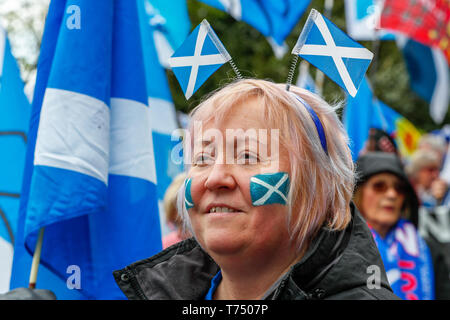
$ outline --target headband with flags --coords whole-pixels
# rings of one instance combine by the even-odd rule
[[[373,57],[373,53],[356,42],[315,9],[312,9],[310,13],[303,29],[292,52],[295,56],[300,56],[314,65],[345,90],[353,97],[356,95],[359,86],[368,68]]]
[[[205,18],[186,39],[180,47],[175,52],[169,60],[170,65],[185,95],[188,100],[212,74],[216,71],[225,63],[229,61],[239,77],[241,76],[232,62],[231,64],[231,57]]]

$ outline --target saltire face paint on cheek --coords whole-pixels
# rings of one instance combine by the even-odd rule
[[[190,209],[195,206],[194,205],[192,198],[191,189],[192,178],[187,178],[185,181],[185,206],[188,211]]]
[[[258,206],[278,203],[279,204],[286,205],[288,201],[287,196],[289,189],[289,174],[285,172],[279,172],[277,173],[261,174],[250,177],[250,192],[253,206]]]

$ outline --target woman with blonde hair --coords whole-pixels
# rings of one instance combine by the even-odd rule
[[[148,259],[138,262],[114,273],[117,282],[129,299],[395,299],[387,281],[382,262],[371,234],[365,222],[351,203],[354,181],[354,170],[346,133],[333,108],[318,96],[308,91],[292,86],[290,91],[286,91],[285,86],[262,80],[247,79],[234,82],[212,94],[192,111],[190,131],[186,136],[185,153],[189,162],[186,181],[179,192],[179,210],[185,227],[194,236]]]

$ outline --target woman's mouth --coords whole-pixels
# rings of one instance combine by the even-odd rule
[[[225,213],[234,212],[238,212],[238,211],[228,207],[212,207],[209,211],[208,213]]]

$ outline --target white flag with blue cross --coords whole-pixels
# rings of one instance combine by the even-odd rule
[[[216,71],[225,63],[231,60],[231,57],[207,21],[203,20],[176,51],[168,61],[185,95],[188,100],[212,74]]]
[[[329,20],[314,9],[312,9],[303,29],[291,54],[298,55],[308,61],[319,69],[345,90],[353,97],[356,95],[359,86],[373,58],[373,53],[352,39]]]

